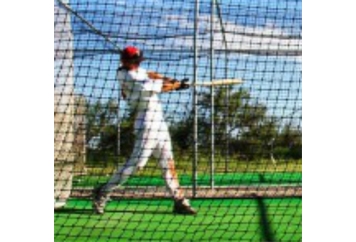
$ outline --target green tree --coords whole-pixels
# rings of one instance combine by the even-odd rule
[[[288,159],[302,159],[302,132],[300,128],[301,127],[290,125],[292,124],[289,124],[284,126],[276,140],[275,143],[274,153],[277,158]]]
[[[88,151],[94,160],[112,160],[113,162],[117,162],[117,156],[128,157],[132,151],[135,137],[133,132],[134,120],[134,112],[126,110],[119,110],[119,112],[123,112],[119,121],[118,112],[118,102],[115,100],[109,100],[106,102],[102,102],[98,101],[90,105],[87,110],[87,144],[91,139],[99,137],[99,141],[96,148]]]
[[[277,135],[278,129],[278,123],[276,118],[267,115],[267,107],[263,104],[252,98],[249,92],[244,89],[234,90],[230,88],[221,88],[216,90],[215,97],[215,107],[214,105],[215,113],[214,118],[215,126],[216,140],[223,143],[229,142],[229,149],[230,154],[236,154],[242,157],[250,160],[260,158],[269,155],[268,146],[271,140]],[[201,111],[209,114],[211,98],[210,94],[207,92],[202,100]],[[220,147],[220,152],[225,153],[226,146],[222,145]]]
[[[96,150],[101,151],[105,151],[110,152],[114,154],[117,149],[117,141],[118,133],[117,126],[118,116],[117,118],[118,103],[114,100],[110,100],[105,103],[98,101],[92,104],[88,103],[87,106],[86,118],[87,122],[87,145],[95,136],[99,140],[97,145]]]
[[[119,155],[121,156],[128,157],[131,153],[132,152],[135,140],[134,133],[134,125],[135,113],[131,111],[130,112],[126,112],[121,119],[120,123],[120,127],[119,134],[120,135],[119,140],[120,147],[119,148]]]
[[[267,106],[256,99],[251,97],[250,93],[244,89],[235,90],[227,88],[216,89],[214,101],[214,113],[215,153],[219,152],[224,156],[226,152],[226,144],[228,141],[229,151],[229,155],[235,155],[243,159],[250,160],[254,160],[264,158],[270,158],[272,153],[275,157],[293,159],[300,159],[302,143],[301,138],[301,131],[290,125],[282,124],[281,119],[269,114]],[[209,92],[203,93],[199,103],[198,117],[198,143],[202,146],[208,147],[211,140],[211,96]],[[187,118],[171,125],[172,136],[174,144],[180,151],[187,151],[193,147],[193,133],[194,125],[193,112]]]

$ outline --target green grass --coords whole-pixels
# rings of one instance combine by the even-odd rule
[[[300,185],[302,182],[302,160],[290,161],[277,161],[275,165],[270,160],[250,161],[246,161],[230,160],[228,166],[228,171],[225,173],[225,164],[223,159],[216,159],[215,170],[215,184],[224,186],[243,185],[266,184],[287,184]],[[156,185],[163,186],[164,183],[161,177],[161,170],[156,161],[152,159],[148,163],[143,171],[138,172],[132,177],[131,177],[126,185],[135,186],[154,186]],[[99,183],[105,183],[116,170],[116,166],[111,164],[104,167],[94,166],[87,168],[87,175],[74,177],[74,186],[86,187],[95,185]],[[187,158],[181,158],[176,161],[180,182],[183,185],[192,185],[192,180],[191,161]],[[198,185],[210,185],[210,174],[209,159],[201,157],[198,164]]]
[[[171,214],[172,204],[171,200],[130,200],[112,201],[107,207],[106,213],[101,216],[92,213],[90,200],[70,200],[65,209],[55,213],[54,227],[55,231],[54,237],[56,242],[78,242],[85,241],[92,242],[141,241],[246,241],[257,242],[264,241],[265,236],[261,220],[261,209],[256,199],[215,199],[193,200],[192,203],[199,211],[197,216],[180,216]],[[282,199],[264,199],[263,202],[266,213],[269,230],[275,240],[279,242],[288,241],[301,241],[302,235],[302,205],[301,198],[286,198]]]
[[[242,161],[234,159],[230,159],[226,164],[224,158],[220,158],[216,157],[215,162],[215,173],[281,173],[302,172],[302,160],[279,160],[274,163],[270,160],[248,161]],[[88,166],[88,171],[90,175],[95,175],[112,174],[116,170],[117,166],[123,164],[125,160],[121,160],[118,164],[106,164],[103,162],[97,162],[97,164],[92,164]],[[188,157],[182,157],[180,158],[176,158],[176,167],[179,174],[183,174],[192,175],[192,158]],[[159,176],[162,173],[155,159],[151,158],[143,170],[139,173],[143,175]],[[210,168],[210,159],[206,157],[200,157],[198,161],[198,166],[197,170],[198,174],[209,174]]]

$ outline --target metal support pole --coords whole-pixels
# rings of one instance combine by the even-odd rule
[[[229,116],[230,116],[229,112],[230,94],[231,87],[227,87],[227,90],[225,98],[225,110],[226,114],[225,115],[226,119],[225,132],[226,143],[225,144],[225,173],[228,173],[229,167],[230,144],[229,129]],[[226,64],[227,62],[227,57],[226,59]],[[227,68],[226,69],[227,71]]]
[[[214,189],[215,181],[214,175],[215,167],[215,91],[214,86],[211,86],[210,90],[211,98],[211,147],[210,168],[210,185],[211,189]],[[215,80],[214,79],[214,14],[215,0],[211,0],[211,16],[210,37],[210,73],[211,81]]]
[[[118,157],[117,161],[119,162],[121,153],[121,125],[120,108],[120,99],[119,97],[117,117],[118,118],[117,123],[117,157]]]
[[[229,137],[229,126],[228,121],[229,115],[229,111],[230,93],[231,87],[227,87],[227,90],[225,98],[225,117],[226,121],[225,128],[225,137],[226,141],[225,146],[225,165],[224,170],[226,174],[228,171],[229,157],[230,151],[229,153],[230,148]],[[216,2],[217,12],[221,27],[223,36],[223,41],[225,45],[225,77],[229,76],[228,75],[228,57],[227,53],[228,49],[228,45],[225,33],[225,29],[223,24],[222,13],[219,3],[215,0]]]
[[[197,174],[198,152],[198,103],[197,88],[196,84],[198,79],[198,37],[199,27],[198,23],[199,19],[199,0],[195,0],[195,12],[194,33],[194,77],[193,84],[194,82],[193,97],[194,121],[194,149],[193,170],[193,197],[196,197],[197,193]]]

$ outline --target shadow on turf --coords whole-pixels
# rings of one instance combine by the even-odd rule
[[[93,210],[91,209],[84,209],[68,208],[61,208],[63,209],[55,210],[54,209],[54,213],[57,214],[92,214],[93,212]]]
[[[105,214],[110,213],[125,213],[144,214],[167,214],[174,214],[170,211],[158,211],[154,210],[154,211],[147,210],[143,211],[131,210],[107,210],[106,209]],[[94,212],[92,209],[88,209],[70,208],[61,208],[63,209],[55,210],[54,213],[59,214],[94,214]]]

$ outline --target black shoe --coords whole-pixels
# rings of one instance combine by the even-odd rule
[[[109,199],[108,195],[102,191],[103,186],[98,186],[100,187],[95,188],[92,193],[93,195],[92,206],[96,214],[104,214],[104,210],[107,202]]]
[[[189,202],[190,201],[186,199],[183,199],[179,200],[175,200],[174,203],[173,213],[177,214],[188,215],[195,215],[197,212],[190,206]]]

